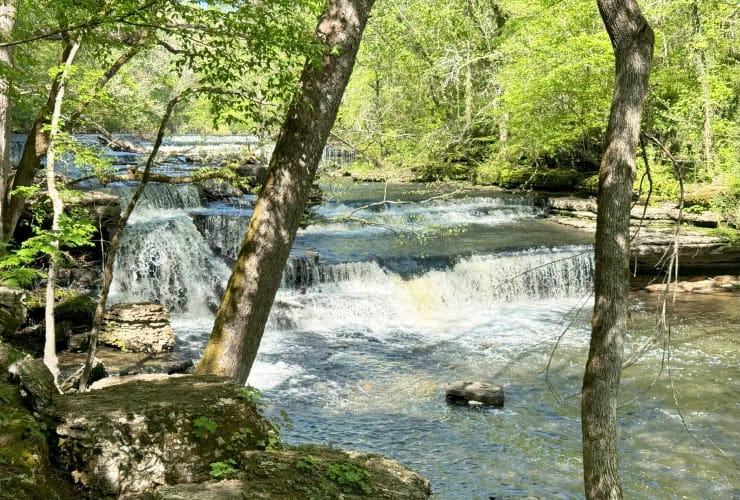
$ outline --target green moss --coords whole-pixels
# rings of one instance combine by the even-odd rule
[[[498,159],[494,159],[479,166],[476,173],[476,183],[486,185],[497,185],[509,189],[534,189],[538,190],[556,192],[573,190],[583,178],[583,174],[572,168],[555,168],[524,166]]]

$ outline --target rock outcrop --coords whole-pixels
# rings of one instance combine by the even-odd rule
[[[20,394],[26,406],[32,411],[37,412],[41,412],[48,408],[52,403],[53,397],[59,393],[54,381],[53,375],[41,359],[37,359],[27,356],[26,358],[17,361],[8,367],[9,382],[19,385]]]
[[[57,396],[49,413],[55,422],[50,430],[53,434],[51,453],[60,467],[88,489],[95,498],[111,496],[126,497],[153,490],[159,485],[200,482],[209,480],[210,463],[223,459],[225,454],[257,449],[267,443],[271,425],[260,415],[250,401],[239,397],[240,388],[228,379],[212,376],[144,376],[144,379],[105,379],[121,383],[86,393]]]
[[[423,500],[429,498],[431,491],[429,481],[420,475],[395,461],[376,455],[342,451],[338,449],[313,446],[302,447],[266,452],[245,452],[243,468],[233,474],[233,479],[217,482],[164,486],[157,489],[152,497],[158,500],[240,500],[245,498],[256,499],[338,498],[350,499],[369,498],[381,500]],[[353,474],[342,477],[341,470]]]
[[[672,206],[666,205],[659,207],[650,207],[646,210],[641,206],[634,207],[631,212],[632,233],[636,235],[631,244],[633,265],[639,274],[653,274],[673,251],[676,232],[675,225],[679,218],[679,210]],[[679,264],[681,273],[690,274],[733,272],[740,266],[740,245],[718,234],[711,234],[698,228],[682,227],[678,234]],[[595,231],[597,206],[595,199],[561,198],[549,198],[548,203],[550,216],[559,223],[589,231]],[[716,227],[717,222],[715,216],[710,211],[698,214],[684,212],[681,216],[681,220],[694,226],[707,227]]]
[[[25,291],[19,288],[0,286],[0,336],[3,336],[14,333],[18,328],[26,319],[27,312],[23,301],[26,295]]]
[[[99,338],[100,342],[117,347],[125,351],[154,353],[172,350],[175,343],[175,335],[170,325],[169,314],[164,305],[147,303],[130,303],[128,304],[117,304],[111,307],[104,317],[103,327]]]

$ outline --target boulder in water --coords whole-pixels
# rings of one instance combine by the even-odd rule
[[[467,404],[472,401],[481,403],[497,407],[504,407],[504,391],[501,385],[478,382],[473,382],[459,381],[451,383],[446,386],[446,400],[451,403],[456,404]]]
[[[211,462],[225,460],[225,454],[257,449],[266,443],[271,426],[257,411],[253,403],[238,396],[241,387],[226,378],[211,376],[144,376],[140,379],[118,380],[123,383],[81,394],[66,394],[56,398],[50,412],[55,423],[52,428],[52,452],[61,468],[89,489],[96,499],[110,496],[129,497],[151,490],[160,485],[208,481]]]
[[[104,324],[99,338],[100,342],[117,347],[125,351],[154,353],[172,350],[175,343],[175,335],[170,325],[169,314],[164,305],[148,303],[129,303],[127,304],[117,304],[111,307],[104,317]]]

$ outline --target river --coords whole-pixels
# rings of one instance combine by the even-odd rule
[[[578,393],[588,345],[593,265],[592,236],[545,219],[543,204],[534,198],[483,190],[439,196],[445,189],[416,185],[390,186],[333,182],[322,185],[328,201],[310,210],[323,221],[300,230],[249,382],[264,391],[270,415],[286,410],[293,424],[282,432],[288,443],[316,442],[384,454],[418,470],[431,480],[435,498],[582,498]],[[624,371],[619,418],[621,470],[626,498],[740,498],[740,386],[738,375],[739,296],[679,296],[669,342],[650,342],[656,319],[656,296],[635,292],[626,357],[648,346],[648,350]],[[251,213],[252,198],[202,205],[193,186],[152,186],[128,226],[116,266],[112,301],[151,300],[164,302],[171,309],[180,355],[198,358],[207,340],[217,303]],[[458,380],[479,380],[503,384],[507,403],[503,409],[449,406],[444,401],[444,384]],[[117,188],[124,196],[131,188]]]

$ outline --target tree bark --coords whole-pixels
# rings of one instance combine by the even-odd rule
[[[10,175],[10,170],[11,102],[9,98],[10,83],[7,77],[0,77],[0,132],[1,136],[0,141],[0,200],[4,199],[8,186]],[[0,42],[8,41],[11,37],[15,22],[16,7],[15,0],[0,2]],[[12,68],[12,47],[0,47],[0,65]],[[0,224],[0,241],[5,241],[2,224]],[[2,202],[0,205],[0,220],[2,220],[3,212]]]
[[[48,367],[54,378],[56,385],[59,373],[56,352],[55,323],[54,311],[56,282],[60,261],[59,249],[60,243],[58,238],[61,230],[60,221],[64,208],[63,200],[56,186],[55,173],[55,152],[54,142],[60,128],[61,109],[70,68],[79,47],[79,40],[72,43],[66,58],[63,70],[55,80],[60,82],[53,105],[49,133],[46,172],[47,187],[49,196],[52,202],[53,212],[51,229],[55,236],[51,243],[54,251],[49,257],[49,268],[47,280],[45,311],[45,335],[44,364]]]
[[[113,270],[117,251],[123,231],[145,188],[150,179],[150,173],[163,139],[168,122],[176,105],[180,100],[181,96],[176,96],[169,101],[164,114],[160,122],[159,130],[138,186],[124,212],[120,217],[110,241],[103,269],[103,283],[93,319],[86,362],[78,386],[80,392],[86,391],[94,363],[98,339],[102,326],[105,309],[113,278]]]
[[[25,198],[19,195],[11,195],[12,191],[20,187],[30,186],[33,182],[36,172],[40,169],[42,157],[47,153],[49,145],[49,135],[46,129],[53,111],[53,107],[60,89],[59,75],[52,82],[47,101],[37,116],[27,138],[18,167],[12,183],[12,188],[7,190],[4,197],[0,200],[2,204],[0,211],[2,218],[2,232],[3,241],[9,241],[12,237],[24,208]],[[93,96],[102,89],[105,85],[120,69],[127,62],[144,48],[143,42],[141,38],[132,48],[116,60],[95,84]],[[66,125],[72,126],[79,118],[85,107],[84,102],[73,112]],[[66,61],[73,44],[68,42],[63,49],[61,57],[62,62]]]
[[[622,499],[618,468],[616,408],[621,374],[623,350],[623,335],[627,326],[629,289],[629,224],[636,155],[644,98],[648,90],[648,80],[651,68],[654,35],[635,0],[598,0],[598,6],[614,50],[616,75],[604,155],[600,169],[596,239],[595,296],[590,347],[584,376],[581,403],[585,496],[590,499]]]
[[[246,382],[258,350],[270,309],[276,293],[327,138],[334,123],[344,90],[351,74],[363,31],[374,0],[330,0],[317,26],[317,37],[324,46],[324,53],[320,60],[308,60],[301,75],[301,89],[294,97],[271,159],[266,179],[215,321],[214,327],[203,357],[196,368],[196,373],[209,373],[232,377],[240,383]]]

